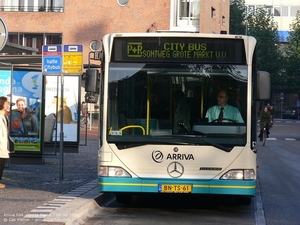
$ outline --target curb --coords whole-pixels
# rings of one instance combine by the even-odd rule
[[[96,212],[100,209],[100,206],[98,205],[96,200],[100,198],[104,194],[100,193],[99,195],[98,187],[97,186],[92,189],[79,197],[55,210],[46,217],[43,219],[42,224],[53,223],[55,223],[63,225],[71,225],[82,224],[88,220],[89,218],[94,216]]]

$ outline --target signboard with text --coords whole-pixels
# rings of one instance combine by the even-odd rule
[[[61,73],[65,74],[80,75],[83,73],[83,45],[43,45],[42,62],[42,71],[43,75],[60,75]]]
[[[63,73],[66,74],[77,74],[81,75],[83,71],[83,47],[82,45],[64,45],[63,62]]]
[[[243,39],[233,39],[203,38],[181,37],[183,38],[173,37],[115,37],[112,52],[111,62],[169,62],[171,63],[176,62],[198,63],[200,59],[203,62],[207,63],[230,64],[246,64],[245,49]]]
[[[62,45],[43,45],[42,60],[42,73],[45,75],[49,75],[51,74],[56,75],[61,73],[62,71]]]

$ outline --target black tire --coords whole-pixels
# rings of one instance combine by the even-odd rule
[[[115,194],[117,202],[121,204],[127,204],[131,203],[132,199],[132,195],[130,194]]]
[[[235,200],[235,204],[240,205],[250,205],[252,201],[252,197],[236,197]]]

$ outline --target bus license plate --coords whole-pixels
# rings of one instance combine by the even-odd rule
[[[159,188],[159,191],[163,193],[191,193],[192,191],[192,185],[183,185],[167,184],[161,184]]]

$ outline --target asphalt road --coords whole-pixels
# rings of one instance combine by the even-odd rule
[[[300,121],[292,120],[278,120],[270,131],[271,131],[270,139],[266,141],[266,146],[259,146],[258,153],[258,163],[259,167],[258,171],[259,181],[265,219],[267,225],[296,225],[300,224],[300,197],[299,193],[300,189],[300,132]]]

